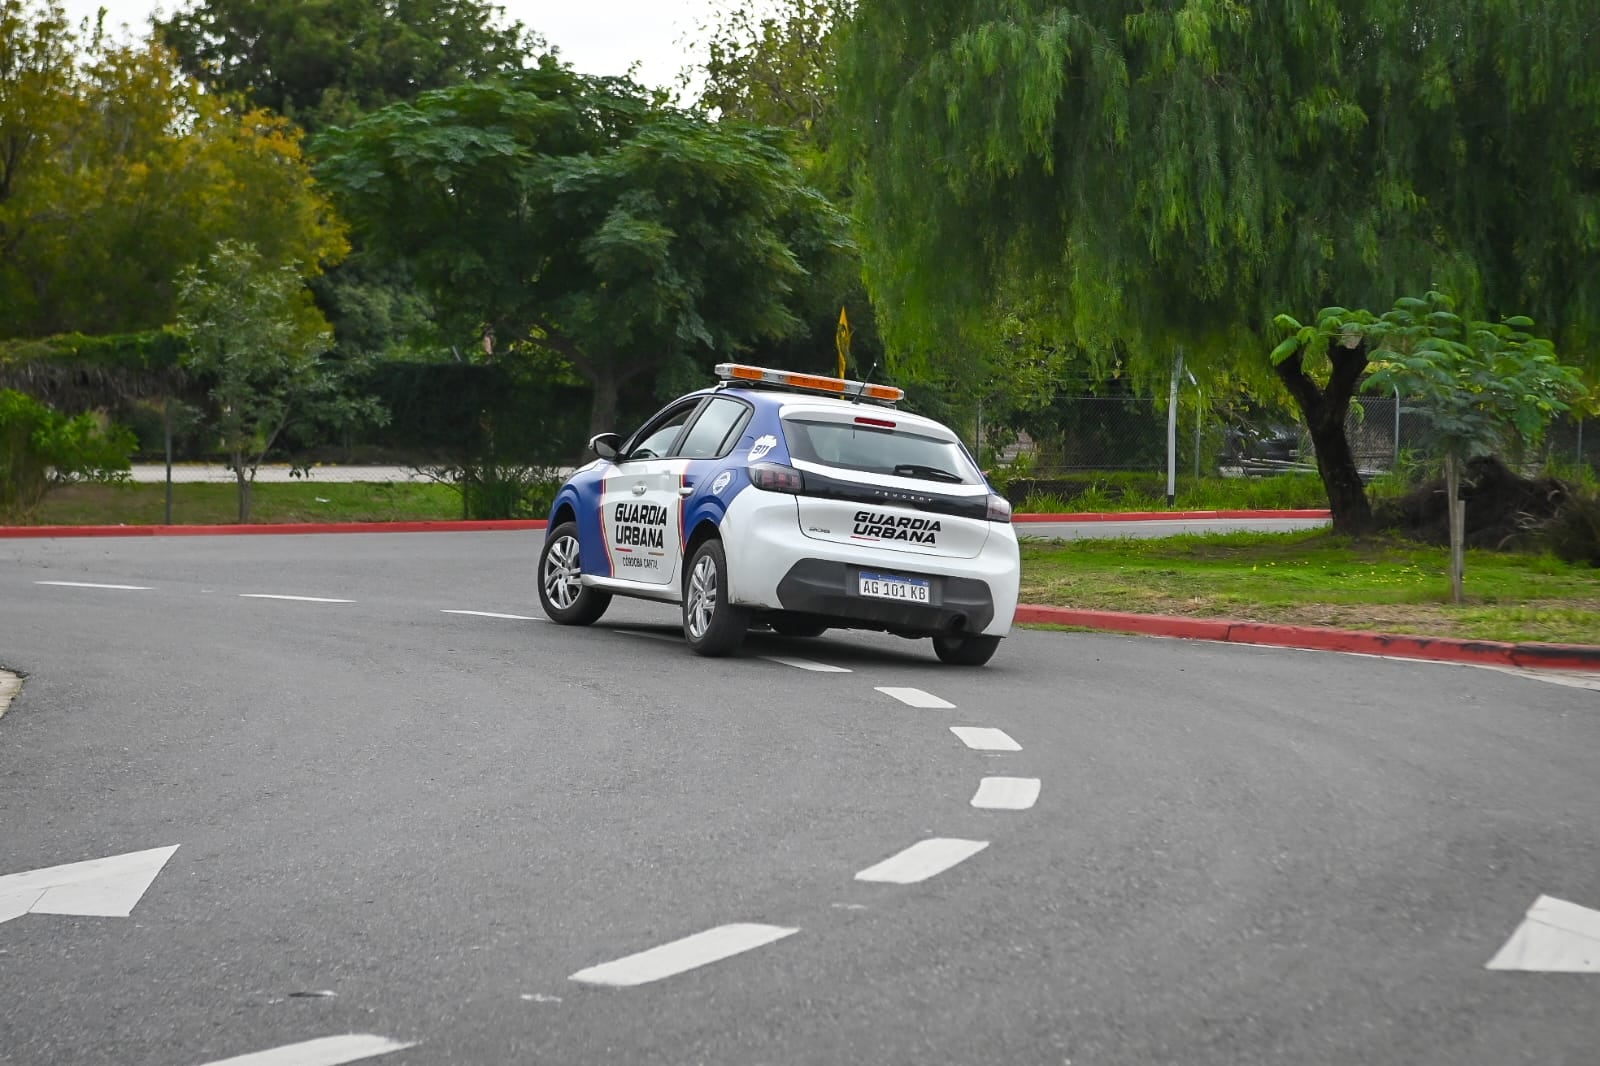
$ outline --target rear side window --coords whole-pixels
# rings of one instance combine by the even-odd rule
[[[782,424],[791,457],[839,468],[875,474],[907,477],[952,484],[983,484],[983,478],[959,442],[901,428],[785,417]]]
[[[710,400],[690,429],[677,451],[677,456],[693,459],[721,458],[731,450],[750,413],[750,408],[742,402],[724,397],[717,397]]]

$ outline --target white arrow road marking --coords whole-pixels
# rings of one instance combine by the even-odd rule
[[[1041,779],[1033,778],[999,777],[984,777],[980,785],[970,804],[976,808],[1002,810],[1027,810],[1037,802],[1041,787]]]
[[[441,610],[442,614],[472,616],[497,619],[538,621],[543,620],[530,616],[523,616],[514,614],[464,610]]]
[[[35,581],[36,585],[79,588],[115,590],[146,591],[152,587],[115,584],[108,584],[62,581]]]
[[[1498,970],[1574,973],[1600,973],[1600,912],[1556,898],[1541,895],[1526,913],[1525,918],[1505,944],[1486,965],[1487,969]]]
[[[173,846],[79,862],[0,877],[0,923],[28,913],[87,916],[128,917],[178,846]]]
[[[951,726],[951,731],[971,749],[983,751],[1022,751],[1021,746],[1012,738],[1002,730],[996,728]]]
[[[917,688],[893,687],[876,687],[877,691],[915,708],[934,709],[952,709],[955,705]]]
[[[986,848],[989,842],[947,838],[932,838],[920,842],[889,858],[856,874],[855,879],[864,881],[903,884],[909,884],[923,881],[947,870]]]
[[[250,598],[270,600],[338,604],[346,604],[352,603],[356,601],[346,599],[270,594],[240,594],[240,598]]]
[[[336,1066],[412,1047],[412,1043],[400,1043],[384,1037],[367,1034],[349,1034],[322,1038],[211,1062],[204,1066]]]
[[[762,658],[772,662],[812,672],[827,673],[851,673],[850,669],[798,658],[779,656],[762,656]]]
[[[735,923],[721,926],[629,956],[582,970],[571,975],[570,980],[614,987],[631,987],[655,981],[724,959],[784,938],[796,933],[798,929],[751,923]]]
[[[0,717],[4,716],[12,700],[21,689],[21,679],[16,675],[0,669]]]

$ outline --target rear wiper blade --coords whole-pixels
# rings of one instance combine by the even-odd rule
[[[963,483],[964,479],[958,474],[940,468],[918,464],[897,464],[893,469],[893,473],[898,476],[919,477],[933,480],[946,481],[954,483]]]

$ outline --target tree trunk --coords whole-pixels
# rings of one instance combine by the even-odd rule
[[[620,381],[609,367],[601,367],[586,375],[593,389],[589,432],[591,437],[601,433],[620,431],[617,422]]]
[[[1315,448],[1318,471],[1328,496],[1334,531],[1349,535],[1359,535],[1372,529],[1373,516],[1345,431],[1345,423],[1353,393],[1369,361],[1364,343],[1353,349],[1335,345],[1328,351],[1333,369],[1326,387],[1320,389],[1304,370],[1301,353],[1297,352],[1274,367],[1299,407]]]
[[[247,478],[240,458],[235,456],[234,465],[237,489],[238,513],[238,522],[243,525],[249,521],[252,482]]]

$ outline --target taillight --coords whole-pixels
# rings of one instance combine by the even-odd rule
[[[803,479],[800,472],[789,466],[772,463],[757,463],[748,468],[749,480],[754,487],[767,491],[797,494],[803,490]]]
[[[987,520],[994,522],[1004,522],[1008,523],[1012,520],[1013,508],[1005,498],[995,494],[989,494],[987,501]]]

